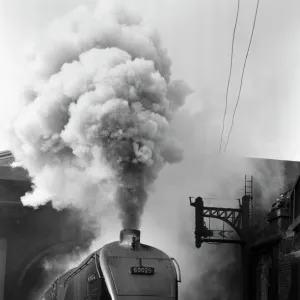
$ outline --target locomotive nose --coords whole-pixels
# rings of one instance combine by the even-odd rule
[[[139,230],[131,229],[123,229],[120,233],[120,244],[125,247],[130,248],[133,250],[139,248],[140,244],[140,232]]]

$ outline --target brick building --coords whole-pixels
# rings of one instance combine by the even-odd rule
[[[250,247],[252,260],[250,273],[250,299],[263,300],[293,300],[300,299],[300,176],[291,188],[280,195],[267,215],[267,226],[260,232],[255,241]]]

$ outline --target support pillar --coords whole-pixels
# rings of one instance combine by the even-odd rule
[[[244,245],[242,245],[241,249],[242,253],[241,257],[242,261],[242,294],[243,300],[247,300],[251,299],[249,297],[250,290],[249,289],[249,252],[248,248]]]
[[[242,300],[249,300],[249,251],[247,246],[249,243],[249,235],[250,203],[251,199],[250,197],[245,195],[242,199],[242,237],[243,243],[241,249],[242,253],[241,258],[242,256],[242,275],[243,281],[242,286],[243,296]]]
[[[7,241],[5,238],[1,238],[0,241],[0,300],[4,300],[4,290],[5,282],[6,264],[6,259],[7,245]]]

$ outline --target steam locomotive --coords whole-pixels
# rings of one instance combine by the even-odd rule
[[[181,282],[181,274],[179,266],[176,260],[170,257],[160,250],[150,246],[140,243],[140,230],[125,229],[120,232],[120,240],[107,244],[87,257],[79,266],[70,270],[58,278],[51,286],[40,300],[131,300],[167,300],[178,299],[178,282]]]

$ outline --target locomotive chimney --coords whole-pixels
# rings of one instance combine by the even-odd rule
[[[131,229],[123,229],[120,233],[120,244],[125,247],[127,248],[131,248],[133,250],[138,249],[140,245],[140,232],[139,230]]]

